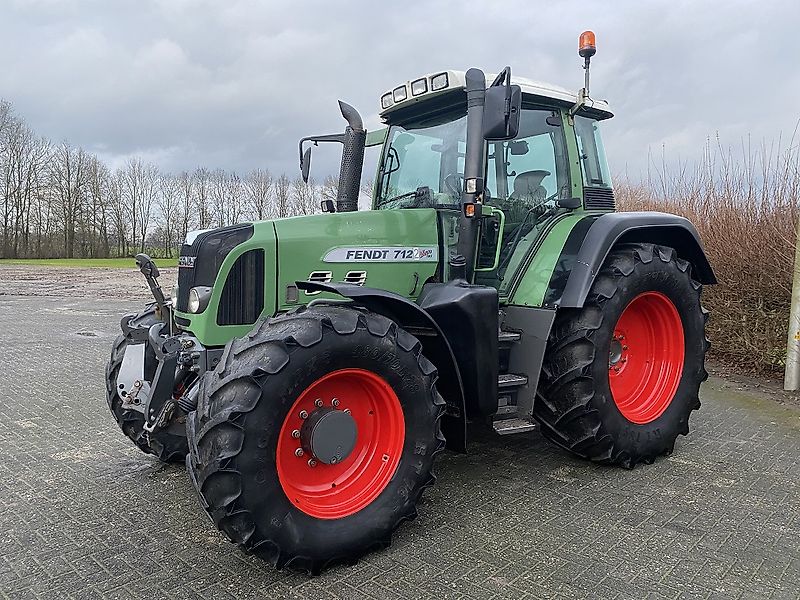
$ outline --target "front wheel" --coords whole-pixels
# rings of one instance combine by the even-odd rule
[[[557,444],[585,458],[630,468],[641,462],[650,463],[659,455],[672,453],[677,435],[687,435],[690,412],[700,407],[699,386],[707,377],[703,362],[709,345],[704,332],[707,315],[700,303],[701,285],[692,278],[689,263],[677,257],[672,248],[650,244],[630,244],[616,247],[610,254],[593,285],[582,309],[561,309],[553,326],[543,367],[534,413],[544,435]]]
[[[432,465],[445,444],[439,428],[444,403],[435,389],[436,370],[421,353],[421,343],[384,316],[345,307],[318,306],[264,321],[246,337],[229,342],[220,365],[203,380],[197,411],[191,413],[187,422],[190,450],[186,465],[202,503],[216,525],[234,542],[280,568],[286,566],[315,573],[335,563],[351,563],[370,550],[386,547],[399,523],[416,516],[416,504],[424,488],[433,483]]]
[[[142,452],[153,455],[163,462],[183,462],[188,450],[183,427],[173,423],[168,429],[161,429],[149,434],[144,428],[144,416],[143,411],[132,408],[125,403],[126,390],[120,388],[117,381],[123,362],[126,350],[132,345],[145,343],[135,341],[130,333],[122,333],[115,339],[105,372],[106,384],[106,400],[110,410],[121,430]],[[130,328],[146,328],[159,322],[154,305],[150,305],[138,313],[125,316]]]

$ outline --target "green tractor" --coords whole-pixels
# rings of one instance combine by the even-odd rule
[[[581,36],[587,83],[578,94],[530,80],[512,79],[509,67],[488,83],[481,70],[439,72],[401,84],[380,98],[385,129],[367,134],[356,110],[340,102],[347,126],[343,134],[310,137],[300,141],[301,169],[307,178],[312,144],[343,143],[338,199],[323,204],[323,214],[241,224],[191,234],[181,249],[177,287],[169,299],[160,291],[156,264],[143,254],[136,257],[156,301],[139,313],[125,316],[107,368],[107,401],[122,430],[141,449],[165,461],[184,460],[203,507],[216,525],[236,544],[277,566],[317,572],[335,563],[353,563],[366,552],[388,546],[398,524],[415,516],[422,490],[434,483],[433,465],[444,448],[465,453],[471,431],[483,425],[504,436],[539,429],[548,440],[585,459],[629,468],[672,452],[678,435],[687,433],[690,413],[698,407],[707,344],[700,286],[716,281],[694,226],[684,218],[657,212],[617,213],[598,125],[612,115],[607,104],[588,95],[588,65],[594,50],[593,36]],[[379,146],[380,156],[370,211],[357,211],[364,151]]]

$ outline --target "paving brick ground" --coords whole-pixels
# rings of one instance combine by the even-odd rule
[[[199,509],[184,470],[140,454],[122,435],[105,407],[102,372],[120,315],[137,304],[130,300],[0,296],[0,597],[226,598],[237,597],[292,598],[799,598],[800,576],[800,409],[733,389],[716,379],[702,389],[703,409],[692,418],[692,435],[681,439],[674,455],[633,471],[604,468],[576,460],[548,444],[535,432],[519,437],[479,439],[469,456],[446,454],[438,467],[439,481],[424,497],[417,520],[401,527],[390,550],[371,555],[353,568],[340,567],[315,578],[275,570],[243,554],[221,537]]]

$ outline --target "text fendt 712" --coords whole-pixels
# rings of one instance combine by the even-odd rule
[[[343,134],[310,137],[300,141],[301,169],[307,179],[312,144],[343,143],[338,197],[323,204],[323,214],[241,224],[191,234],[181,249],[176,290],[167,299],[157,284],[158,269],[145,254],[136,257],[156,301],[137,314],[125,315],[107,367],[107,401],[122,430],[140,449],[165,461],[185,461],[203,507],[219,529],[238,545],[274,564],[316,573],[334,563],[353,563],[366,552],[386,547],[399,524],[414,517],[422,491],[434,483],[433,464],[444,448],[466,452],[469,431],[486,424],[502,436],[539,429],[552,442],[586,459],[629,468],[672,452],[678,434],[687,434],[690,414],[698,407],[707,343],[700,287],[716,281],[694,226],[684,218],[659,212],[617,212],[597,124],[612,116],[607,104],[588,96],[588,66],[595,49],[593,33],[580,36],[587,83],[578,93],[512,76],[509,67],[490,80],[479,70],[439,72],[401,84],[380,98],[384,129],[367,134],[355,108],[339,103],[348,124]],[[365,146],[381,147],[371,210],[357,210]]]

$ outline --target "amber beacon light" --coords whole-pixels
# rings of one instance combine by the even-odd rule
[[[581,57],[588,58],[593,56],[596,52],[595,34],[591,31],[585,31],[579,35],[579,54]]]

